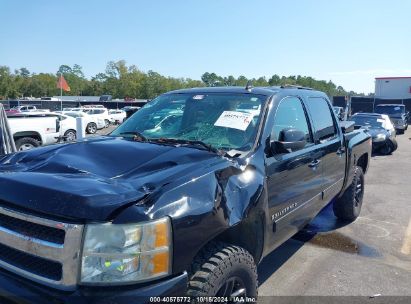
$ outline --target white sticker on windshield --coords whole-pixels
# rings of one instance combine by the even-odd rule
[[[194,97],[193,95],[193,100],[200,100],[204,99],[204,95],[195,95]]]
[[[233,111],[224,111],[217,120],[214,124],[215,126],[231,128],[240,130],[245,131],[251,122],[254,115],[252,113],[248,113]]]
[[[394,110],[400,110],[400,107],[395,107]]]
[[[377,122],[381,122],[381,123],[385,122],[385,120],[381,119],[377,119]]]

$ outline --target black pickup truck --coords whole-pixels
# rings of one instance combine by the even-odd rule
[[[257,265],[261,259],[304,227],[328,204],[334,200],[334,214],[342,220],[353,221],[359,216],[364,190],[364,174],[367,170],[371,153],[371,138],[361,130],[354,131],[352,122],[339,123],[325,93],[300,87],[251,88],[236,87],[187,89],[166,93],[151,101],[108,136],[87,139],[81,142],[44,147],[0,157],[0,296],[40,303],[88,303],[92,302],[125,303],[193,301],[221,300],[228,300],[246,296],[253,300],[257,295]],[[177,299],[163,296],[182,296]]]

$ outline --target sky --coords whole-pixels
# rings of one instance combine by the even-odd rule
[[[382,76],[411,76],[411,0],[346,0],[342,1],[310,0],[279,1],[273,0],[120,0],[74,0],[66,1],[44,0],[0,0],[0,65],[6,65],[14,69],[25,67],[34,73],[48,72],[55,73],[61,64],[80,64],[87,78],[103,71],[108,61],[124,60],[130,65],[134,64],[142,71],[153,70],[167,76],[184,77],[199,79],[204,72],[213,72],[222,76],[270,77],[274,74],[311,76],[317,79],[330,80],[348,90],[365,93],[374,92],[374,78]]]

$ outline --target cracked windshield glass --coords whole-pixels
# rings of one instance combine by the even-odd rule
[[[159,97],[150,102],[135,114],[116,130],[111,133],[112,136],[134,137],[138,134],[148,140],[172,139],[172,140],[201,142],[218,149],[246,151],[252,149],[260,120],[262,107],[266,97],[252,94],[167,94]]]

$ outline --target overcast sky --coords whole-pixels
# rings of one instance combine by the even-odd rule
[[[411,76],[411,1],[403,0],[346,0],[342,1],[310,0],[281,1],[269,0],[209,0],[205,1],[185,0],[78,0],[64,1],[42,0],[33,1],[21,0],[0,0],[1,23],[0,28],[0,64],[14,68],[26,67],[32,72],[56,72],[61,64],[80,64],[87,77],[103,72],[107,61],[125,59],[129,65],[134,64],[144,71],[153,70],[165,75],[198,79],[207,71],[226,76],[230,75],[252,77],[279,75],[303,75],[332,81],[348,90],[367,93],[374,91],[374,78],[380,76]]]

